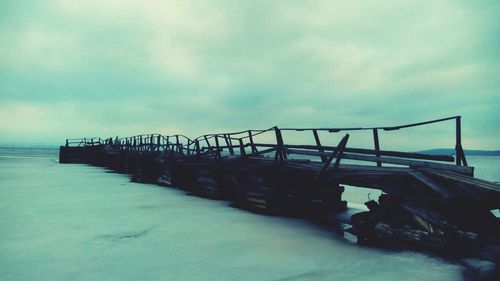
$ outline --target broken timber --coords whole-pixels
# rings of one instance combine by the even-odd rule
[[[473,177],[473,168],[468,166],[461,143],[461,116],[447,118],[392,127],[358,128],[281,128],[275,127],[265,130],[249,130],[232,133],[208,134],[192,139],[182,135],[166,136],[154,134],[103,140],[98,138],[69,140],[60,149],[60,163],[88,163],[132,174],[134,180],[184,188],[194,194],[210,198],[231,200],[238,206],[267,213],[290,214],[325,219],[330,212],[345,210],[346,204],[341,197],[343,190],[341,184],[379,189],[384,192],[377,202],[373,201],[366,202],[370,211],[357,214],[352,217],[353,229],[360,242],[392,240],[404,241],[436,248],[458,251],[468,251],[472,248],[500,244],[500,221],[489,210],[500,208],[500,185]],[[430,155],[397,151],[381,150],[378,133],[455,120],[456,130],[455,157],[446,155]],[[349,134],[345,135],[337,146],[323,146],[319,134],[371,130],[375,149],[348,147]],[[294,145],[285,143],[283,134],[293,131],[314,136],[314,144]],[[350,164],[341,163],[343,159],[348,159]]]

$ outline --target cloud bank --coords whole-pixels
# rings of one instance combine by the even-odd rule
[[[500,86],[500,3],[495,1],[288,1],[280,2],[254,1],[60,1],[13,1],[0,3],[0,116],[0,142],[62,143],[66,137],[129,135],[154,132],[166,134],[182,133],[192,136],[210,132],[279,126],[329,127],[395,125],[455,115],[463,115],[464,148],[498,149],[500,136]],[[453,143],[453,124],[429,128],[434,140],[428,146],[448,146]],[[411,144],[416,131],[404,137],[381,136],[388,146],[396,148],[405,140]]]

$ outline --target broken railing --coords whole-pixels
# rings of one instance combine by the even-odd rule
[[[290,155],[301,155],[309,157],[318,157],[325,165],[325,169],[335,158],[334,169],[338,166],[340,159],[347,159],[356,161],[373,162],[380,167],[385,163],[395,165],[432,167],[452,170],[472,175],[472,168],[468,167],[461,141],[461,116],[451,117],[404,125],[387,127],[323,128],[284,128],[274,127],[263,130],[250,130],[228,133],[207,134],[191,139],[183,135],[164,136],[159,134],[148,134],[129,137],[102,140],[97,138],[65,141],[67,146],[75,146],[104,145],[108,151],[125,151],[149,153],[155,152],[168,153],[174,153],[179,156],[194,157],[205,156],[220,159],[224,156],[248,157],[273,154],[276,161],[286,160]],[[430,155],[426,154],[385,150],[380,149],[379,133],[385,131],[392,131],[438,123],[455,120],[455,157],[447,155]],[[319,132],[336,133],[353,131],[372,131],[373,149],[347,147],[349,135],[345,135],[337,146],[331,146],[323,145]],[[284,141],[283,133],[293,131],[313,135],[315,144],[304,145],[288,144]],[[264,137],[265,141],[257,141],[259,137]]]

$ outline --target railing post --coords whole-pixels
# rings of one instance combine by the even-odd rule
[[[179,135],[176,135],[176,152],[179,153]]]
[[[211,151],[212,147],[206,135],[204,135],[204,139],[207,144],[208,147]]]
[[[218,138],[218,135],[215,135],[215,141],[217,152],[216,156],[218,160],[219,159],[221,158],[221,153],[220,146]]]
[[[245,147],[244,146],[242,138],[239,138],[240,154],[241,157],[246,157]]]
[[[324,152],[324,150],[321,144],[318,133],[316,129],[313,129],[313,133],[317,147],[319,152]],[[321,156],[321,160],[324,164],[327,160],[327,157],[325,156]]]
[[[234,155],[234,151],[232,145],[232,143],[229,135],[224,135],[224,138],[226,143],[228,147],[228,149],[230,153],[230,155]]]
[[[456,142],[455,149],[456,165],[462,165],[466,166],[468,165],[465,157],[465,154],[462,147],[461,140],[461,116],[457,116],[456,119]]]
[[[198,156],[200,153],[200,148],[199,141],[197,140],[195,140],[196,152]]]
[[[380,154],[379,138],[378,135],[378,129],[374,128],[376,129],[373,129],[374,146],[376,153],[375,155],[378,157],[382,156]],[[383,166],[382,165],[380,161],[377,161],[377,166],[379,167]]]
[[[69,145],[69,141],[70,140],[66,139],[66,147],[70,146]]]
[[[254,143],[253,136],[251,130],[248,130],[248,132],[249,140],[251,145],[252,153],[257,153],[258,151]]]
[[[276,154],[275,155],[275,160],[280,160],[286,159],[286,156],[284,150],[284,145],[282,136],[281,131],[278,127],[275,127],[275,132],[277,144]]]

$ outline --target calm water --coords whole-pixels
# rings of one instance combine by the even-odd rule
[[[227,206],[227,202],[208,200],[186,195],[178,190],[151,185],[131,183],[126,176],[108,172],[101,168],[77,164],[63,165],[57,163],[57,150],[18,150],[0,149],[0,261],[0,280],[461,280],[463,267],[426,254],[407,251],[393,251],[360,247],[337,234],[304,220],[257,215]],[[470,157],[469,161],[478,167],[476,174],[490,180],[500,181],[500,158]],[[350,197],[361,198],[357,204],[362,204],[367,194],[361,193]]]

